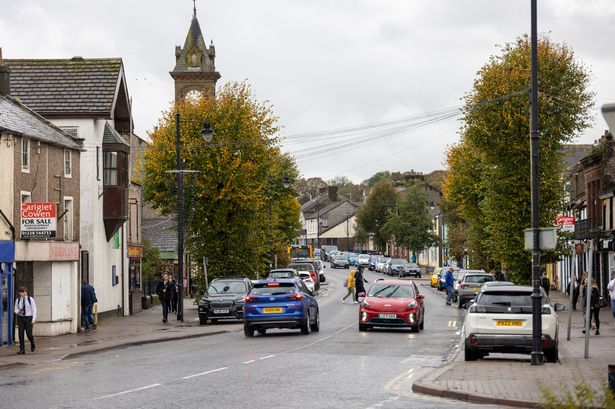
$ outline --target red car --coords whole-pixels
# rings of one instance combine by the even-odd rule
[[[372,327],[408,327],[414,332],[418,332],[424,328],[424,295],[419,293],[418,287],[411,281],[393,280],[379,280],[373,284],[367,293],[358,293],[365,298],[360,304],[359,319],[359,331],[365,331]]]

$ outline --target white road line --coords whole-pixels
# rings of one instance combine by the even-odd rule
[[[196,377],[201,376],[212,373],[222,371],[228,369],[228,367],[222,367],[220,368],[204,372],[182,377],[182,379],[190,379]]]
[[[274,357],[277,355],[270,355],[263,357],[257,359],[262,360],[269,359]]]
[[[141,387],[112,394],[101,396],[102,397],[93,398],[93,400],[98,400],[105,399],[130,393],[149,389],[161,386],[161,384],[157,383]]]
[[[244,365],[250,364],[256,362],[255,360],[251,360],[243,362]]]

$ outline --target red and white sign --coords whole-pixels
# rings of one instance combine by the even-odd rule
[[[21,239],[44,238],[55,238],[57,227],[57,210],[56,203],[48,202],[29,202],[21,204]]]
[[[574,225],[575,223],[574,216],[568,216],[560,215],[556,217],[556,225],[558,229],[564,232],[574,232]]]

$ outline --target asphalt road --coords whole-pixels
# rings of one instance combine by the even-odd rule
[[[443,294],[431,289],[427,279],[418,280],[419,289],[425,294],[426,315],[425,330],[417,334],[404,330],[374,330],[362,333],[358,331],[358,305],[349,303],[343,304],[339,300],[345,292],[342,282],[348,271],[326,269],[327,282],[318,295],[321,315],[321,331],[302,336],[299,331],[269,330],[266,336],[244,337],[243,331],[202,338],[147,345],[85,356],[76,359],[54,362],[32,368],[16,368],[0,373],[0,408],[238,408],[242,407],[259,408],[450,408],[459,406],[459,402],[414,394],[411,390],[412,382],[440,365],[452,353],[459,342],[463,313],[455,307],[445,306]],[[379,275],[367,271],[365,278],[374,281]]]

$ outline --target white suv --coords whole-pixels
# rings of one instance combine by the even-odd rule
[[[465,349],[465,361],[471,361],[481,358],[490,352],[511,353],[531,353],[533,344],[532,331],[532,303],[531,296],[533,289],[527,286],[489,286],[479,293],[474,304],[470,306],[466,315],[464,325]],[[542,344],[545,357],[548,362],[558,362],[558,325],[556,311],[564,311],[565,305],[557,303],[552,307],[546,294],[542,290]]]

